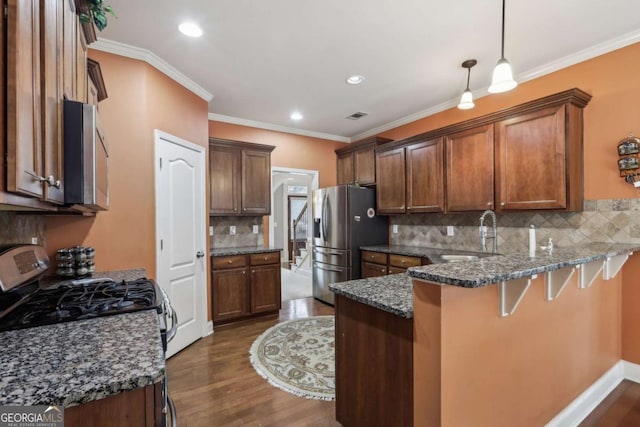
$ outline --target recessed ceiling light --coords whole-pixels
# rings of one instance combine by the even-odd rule
[[[203,32],[201,28],[196,24],[192,22],[185,22],[181,24],[180,23],[179,28],[180,32],[190,37],[198,37],[202,36]]]
[[[290,116],[291,119],[296,121],[301,120],[303,119],[303,115],[299,112],[293,112]]]
[[[346,83],[353,85],[356,85],[361,83],[364,81],[364,77],[360,75],[352,75],[346,79]]]

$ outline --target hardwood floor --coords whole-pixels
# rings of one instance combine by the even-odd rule
[[[214,334],[198,341],[167,361],[169,391],[176,405],[179,426],[194,426],[340,426],[335,420],[335,403],[298,397],[275,388],[256,373],[249,361],[249,349],[254,340],[265,330],[281,321],[318,315],[334,314],[334,308],[310,298],[284,302],[279,318],[273,317],[263,320],[217,328]]]
[[[334,314],[334,308],[310,298],[284,302],[279,316],[248,323],[218,327],[213,335],[200,340],[167,361],[167,368],[170,393],[176,403],[180,427],[258,426],[317,427],[341,426],[335,419],[335,403],[297,397],[273,387],[255,372],[249,361],[249,349],[254,340],[265,330],[281,321],[318,315]],[[625,380],[581,423],[579,427],[640,427],[640,384]]]
[[[625,380],[616,388],[610,394],[580,425],[580,427],[635,427],[640,426],[640,384]]]

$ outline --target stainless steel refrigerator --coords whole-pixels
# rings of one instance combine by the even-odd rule
[[[314,191],[312,208],[313,218],[312,281],[314,298],[334,305],[334,295],[328,288],[328,284],[361,278],[361,267],[360,246],[388,244],[388,219],[377,215],[375,189],[346,185],[320,189]]]

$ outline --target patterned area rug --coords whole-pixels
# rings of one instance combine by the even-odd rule
[[[275,325],[258,337],[252,345],[250,351],[250,360],[256,371],[273,385],[283,390],[301,397],[324,400],[335,400],[335,349],[334,316],[316,316],[310,318],[291,320]]]

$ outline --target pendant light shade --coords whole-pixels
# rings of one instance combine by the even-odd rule
[[[470,77],[470,69],[478,63],[475,59],[470,59],[463,62],[462,65],[463,68],[467,68],[468,72],[467,84],[466,88],[461,97],[460,103],[458,104],[458,108],[464,110],[473,108],[475,105],[473,101],[473,95],[469,87]]]
[[[505,0],[502,1],[502,29],[501,52],[501,58],[494,69],[491,86],[488,88],[488,92],[493,93],[499,93],[509,91],[517,86],[517,82],[513,78],[513,73],[511,67],[504,54],[504,44],[505,22]]]

